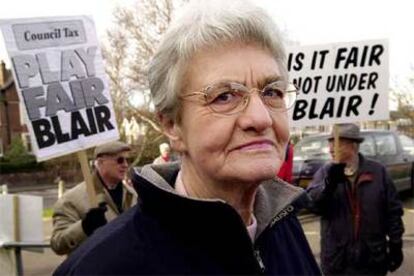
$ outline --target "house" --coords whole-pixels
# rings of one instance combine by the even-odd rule
[[[32,151],[28,132],[27,128],[22,119],[22,107],[20,103],[15,84],[11,71],[7,69],[4,62],[0,60],[0,157],[3,156],[9,147],[13,139],[20,136],[29,152]]]

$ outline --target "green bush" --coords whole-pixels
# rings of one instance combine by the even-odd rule
[[[2,160],[0,160],[0,173],[2,174],[20,172],[28,172],[41,169],[43,167],[42,164],[37,163],[35,157],[28,153],[20,137],[16,137],[12,139],[10,147],[6,152]]]

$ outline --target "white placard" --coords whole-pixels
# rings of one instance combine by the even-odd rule
[[[13,200],[13,196],[11,195],[0,195],[0,244],[6,242],[14,241],[14,229]]]
[[[14,195],[18,197],[18,219],[20,242],[40,243],[44,242],[43,222],[42,218],[43,206],[43,198],[39,196],[23,195],[16,195],[9,194],[5,195],[0,195],[0,244],[8,242],[15,242],[15,214],[13,199]]]
[[[289,47],[288,66],[290,81],[300,87],[298,98],[293,108],[289,111],[290,125],[294,127],[312,126],[325,124],[346,123],[359,121],[380,120],[385,120],[389,118],[388,96],[389,92],[389,53],[387,40],[372,40],[311,46]]]
[[[19,204],[20,232],[20,236],[22,241],[29,242],[44,242],[43,215],[43,198],[39,196],[23,195],[19,195]]]
[[[1,27],[11,61],[13,74],[20,100],[24,104],[25,116],[35,154],[38,161],[42,161],[99,145],[111,141],[120,139],[118,131],[107,79],[95,30],[95,26],[92,18],[84,15],[74,17],[57,17],[2,20]]]

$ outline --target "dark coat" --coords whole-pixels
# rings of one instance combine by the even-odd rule
[[[177,195],[172,187],[178,172],[178,166],[173,164],[144,166],[142,173],[133,175],[133,181],[139,195],[139,203],[134,208],[99,230],[77,250],[55,271],[55,275],[109,274],[113,275],[160,274],[173,274],[177,275],[190,274],[218,274],[222,275],[239,274],[319,275],[320,272],[295,213],[302,196],[306,194],[291,185],[275,181],[271,181],[262,184],[258,191],[255,206],[255,214],[258,224],[256,240],[253,244],[239,215],[231,206],[220,200],[197,200]]]
[[[317,171],[308,189],[308,193],[312,201],[312,210],[321,215],[321,264],[324,274],[361,274],[368,273],[385,274],[387,270],[387,241],[396,243],[400,243],[404,229],[402,219],[403,211],[401,202],[398,197],[395,187],[384,166],[379,163],[359,155],[360,163],[354,185],[349,182],[339,183],[334,191],[325,190],[327,173],[331,164],[326,165]]]

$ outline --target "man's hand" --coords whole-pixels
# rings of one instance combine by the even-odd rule
[[[99,207],[93,208],[92,208],[87,212],[85,217],[82,221],[82,227],[86,235],[89,236],[98,228],[106,224],[107,222],[106,218],[105,217],[105,213],[107,210],[106,203],[104,202],[99,204]]]
[[[338,184],[338,183],[342,183],[346,181],[346,177],[344,173],[345,163],[333,163],[329,168],[327,173],[326,184],[326,190],[329,192],[333,192],[336,188]]]
[[[388,269],[391,273],[392,272],[396,270],[401,266],[403,259],[402,242],[398,242],[396,243],[390,242],[388,246],[389,248],[389,254]]]

